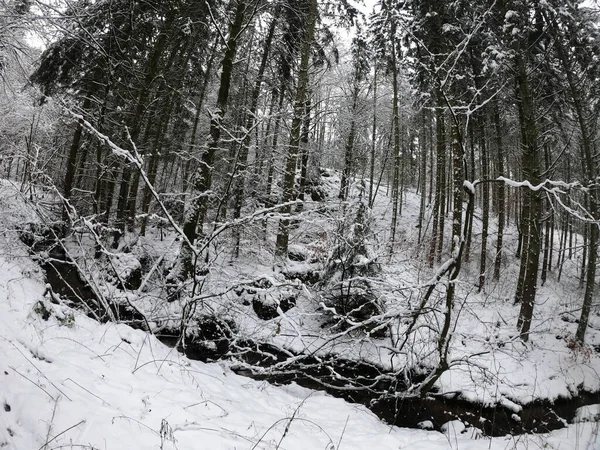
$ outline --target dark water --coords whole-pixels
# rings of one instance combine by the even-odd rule
[[[431,421],[435,429],[439,429],[445,423],[451,420],[460,420],[464,423],[479,428],[488,436],[514,435],[529,432],[546,432],[563,427],[574,418],[576,409],[582,406],[600,403],[600,393],[581,392],[575,397],[552,402],[536,401],[523,407],[518,420],[514,418],[514,412],[502,406],[492,407],[466,401],[458,396],[450,397],[431,393],[425,397],[403,397],[402,393],[410,383],[419,382],[419,375],[412,373],[410,382],[375,365],[328,356],[318,357],[308,355],[298,355],[287,352],[269,344],[235,338],[235,324],[211,317],[199,319],[200,335],[186,337],[185,349],[179,342],[180,330],[161,330],[156,337],[168,346],[175,347],[191,359],[203,361],[212,361],[226,358],[235,359],[234,370],[239,374],[276,384],[296,383],[304,387],[325,391],[334,396],[366,406],[385,422],[398,426],[416,428],[420,422]],[[73,265],[66,263],[53,262],[42,265],[46,272],[47,280],[54,290],[91,315],[107,320],[98,306],[93,290],[82,281]],[[121,320],[136,328],[145,329],[145,322],[139,313],[124,305],[112,305],[113,311]],[[291,356],[295,357],[294,363],[281,365]],[[277,370],[268,370],[279,363]]]

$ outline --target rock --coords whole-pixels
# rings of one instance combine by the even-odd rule
[[[254,311],[259,318],[263,320],[270,320],[278,316],[277,307],[277,303],[274,301],[268,301],[265,297],[261,296],[255,296],[252,300],[252,306]]]
[[[51,316],[51,312],[44,302],[43,301],[39,301],[33,306],[33,311],[39,315],[44,321],[47,321]]]
[[[575,418],[573,420],[574,423],[591,422],[600,422],[600,404],[595,404],[597,405],[593,405],[585,406],[581,407],[576,410]]]
[[[66,252],[58,240],[66,234],[66,229],[63,223],[59,222],[50,225],[34,223],[28,223],[18,230],[19,237],[22,242],[29,247],[32,253],[39,253],[46,252],[48,257],[55,259],[62,260],[66,260]]]
[[[332,175],[332,173],[330,171],[330,169],[323,168],[319,168],[319,172],[321,177],[331,177]]]
[[[311,187],[310,192],[311,200],[315,202],[321,202],[326,200],[327,196],[327,194],[324,188],[320,186],[315,186]]]
[[[254,311],[259,318],[263,320],[270,320],[280,316],[277,310],[278,305],[284,313],[292,308],[296,305],[296,297],[293,293],[288,293],[283,295],[279,302],[272,298],[268,298],[264,295],[256,295],[252,300],[252,306]]]
[[[112,257],[112,263],[122,282],[119,281],[118,286],[120,289],[135,290],[140,287],[142,280],[142,266],[140,262],[136,257],[129,253],[118,253]]]
[[[434,427],[433,423],[429,420],[425,420],[425,421],[420,422],[417,424],[418,428],[428,430],[433,430],[434,428]]]
[[[233,320],[220,318],[212,315],[207,315],[197,319],[194,327],[190,332],[184,351],[188,357],[205,362],[219,359],[229,351],[230,345],[234,335],[237,331],[237,326]]]
[[[445,434],[451,439],[464,432],[466,427],[462,421],[458,420],[453,420],[443,424],[441,427],[441,431]]]
[[[142,278],[142,274],[141,267],[137,267],[130,272],[127,277],[123,279],[124,288],[128,290],[137,290],[141,286]]]
[[[308,255],[308,251],[305,247],[298,245],[290,245],[288,248],[288,258],[292,261],[299,262],[303,262],[307,260],[309,256]]]
[[[296,296],[292,294],[288,294],[287,296],[283,297],[280,301],[280,306],[282,310],[284,313],[296,306],[297,300]]]
[[[303,264],[297,264],[290,267],[285,271],[282,271],[282,275],[289,280],[299,280],[305,284],[309,285],[313,285],[320,281],[321,277],[321,264],[315,263],[305,263]]]

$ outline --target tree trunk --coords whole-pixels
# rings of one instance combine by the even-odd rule
[[[376,64],[374,69],[373,90],[373,111],[372,134],[371,152],[370,156],[369,187],[369,207],[372,208],[374,200],[373,193],[374,182],[375,162],[376,150],[377,128],[377,77],[378,73],[377,66]]]
[[[226,50],[222,62],[222,68],[216,108],[212,115],[210,123],[210,139],[207,150],[202,154],[201,162],[195,178],[194,187],[196,197],[189,206],[184,218],[183,231],[188,241],[193,244],[198,237],[197,228],[201,234],[209,199],[209,191],[212,185],[212,171],[215,154],[219,148],[222,123],[227,107],[235,57],[238,43],[243,26],[244,18],[247,7],[245,1],[239,0],[236,6],[234,18],[230,25]],[[181,261],[180,273],[176,276],[180,278],[185,278],[193,273],[194,262],[192,249],[188,247],[187,243],[183,242],[180,257]]]
[[[497,196],[498,224],[496,248],[496,254],[495,258],[493,279],[497,281],[500,277],[503,255],[503,244],[505,219],[505,196],[506,188],[504,183],[498,183],[496,191]],[[504,152],[502,140],[502,136],[501,123],[498,102],[496,99],[493,104],[494,112],[493,110],[495,128],[497,176],[505,176],[504,161]]]
[[[394,246],[398,215],[399,191],[399,183],[401,159],[400,148],[399,110],[398,72],[395,41],[392,38],[392,47],[391,49],[392,63],[393,105],[392,103],[393,125],[394,159],[392,189],[392,203],[393,201],[392,214],[390,248],[392,253]],[[392,36],[395,36],[395,25],[393,22],[392,27]]]
[[[428,123],[429,118],[425,109],[421,113],[422,124],[419,142],[420,154],[419,178],[420,182],[420,204],[418,220],[418,230],[419,228],[418,242],[420,245],[424,234],[424,222],[427,196],[426,189],[426,180],[427,176],[426,172],[427,168],[427,148],[432,143],[426,139],[430,137],[427,128],[430,124]]]
[[[356,129],[356,118],[355,118],[357,103],[357,93],[355,92],[353,98],[353,102],[351,114],[352,115],[349,134],[346,142],[344,158],[344,168],[342,174],[340,185],[340,191],[337,197],[343,201],[347,199],[349,188],[349,181],[353,168],[353,152]]]
[[[447,193],[446,153],[446,133],[444,107],[443,101],[440,99],[439,107],[441,111],[442,124],[443,132],[441,147],[438,143],[438,152],[437,157],[439,158],[438,165],[439,172],[437,176],[437,183],[439,183],[439,218],[436,257],[437,262],[440,263],[444,245],[445,221],[445,216],[447,209],[446,203],[448,198]]]
[[[551,226],[551,216],[553,213],[552,211],[545,219],[544,244],[543,250],[543,254],[542,267],[540,277],[542,286],[544,285],[547,279],[548,269],[549,268],[550,244],[551,241],[550,236],[552,231]],[[549,152],[548,145],[544,145],[544,163],[546,174],[550,169],[550,156]],[[547,211],[551,211],[551,205],[550,200],[546,199],[545,203]]]
[[[548,20],[550,27],[556,38],[556,50],[563,67],[568,84],[580,131],[581,146],[586,178],[591,183],[596,183],[597,171],[594,148],[595,136],[595,124],[588,122],[588,118],[594,117],[583,97],[582,86],[574,76],[575,71],[571,64],[566,50],[562,44],[561,34],[555,20]],[[597,266],[597,249],[600,236],[598,225],[599,214],[598,195],[594,185],[588,192],[588,204],[591,220],[589,227],[589,239],[588,256],[586,275],[586,282],[581,314],[576,333],[576,338],[580,345],[584,343],[587,328],[593,299]]]
[[[445,169],[444,171],[445,159],[444,157],[446,149],[445,141],[446,137],[444,118],[444,107],[443,100],[438,92],[438,97],[437,106],[435,110],[436,132],[436,176],[435,191],[433,211],[433,220],[432,233],[428,258],[429,265],[432,267],[437,255],[440,254],[438,241],[442,240],[443,232],[443,219],[442,217],[444,208],[443,203],[445,202],[444,185]]]
[[[69,221],[70,214],[68,203],[70,202],[75,174],[77,157],[83,131],[83,121],[81,118],[77,123],[76,127],[70,147],[67,162],[67,168],[64,181],[63,194],[64,199],[63,204],[62,220],[66,223]]]
[[[310,93],[308,93],[306,101],[302,129],[300,145],[300,155],[301,153],[300,168],[299,193],[298,198],[301,202],[297,206],[296,211],[301,212],[304,207],[305,193],[307,188],[308,178],[308,171],[309,149],[308,145],[309,141],[311,114],[311,108]]]
[[[515,300],[521,304],[517,327],[523,340],[528,340],[536,297],[540,250],[540,230],[541,196],[540,192],[526,187],[523,193],[522,217],[523,250],[521,258],[521,271],[519,279],[520,291],[518,289]],[[521,55],[516,54],[516,84],[523,153],[521,159],[524,179],[529,181],[534,186],[539,184],[541,180],[536,121],[533,95],[530,90],[526,65]]]
[[[279,136],[282,117],[284,101],[285,101],[285,95],[286,85],[284,80],[282,80],[281,85],[278,92],[279,98],[278,102],[277,115],[275,122],[273,134],[273,138],[270,149],[270,157],[268,158],[269,164],[266,186],[266,191],[265,195],[267,200],[268,206],[273,206],[270,199],[272,188],[275,165],[274,159],[272,155],[277,151]]]
[[[304,40],[302,47],[296,95],[294,100],[293,117],[284,174],[283,187],[282,203],[288,203],[294,198],[294,186],[296,167],[301,135],[301,130],[306,99],[308,91],[309,77],[309,64],[312,50],[317,12],[317,0],[311,0],[306,21],[306,27]],[[280,219],[276,243],[276,256],[282,258],[287,256],[288,248],[290,221],[288,217]],[[286,205],[281,208],[281,214],[285,216],[290,214],[292,210],[291,205]]]
[[[489,197],[490,193],[489,187],[489,183],[482,183],[482,227],[481,242],[480,265],[478,287],[478,292],[482,291],[485,283],[487,266],[487,247],[490,207]],[[481,164],[482,168],[481,173],[482,179],[486,180],[489,176],[488,151],[485,133],[485,116],[482,115],[480,122],[480,132]]]
[[[167,16],[162,30],[159,35],[157,42],[152,51],[144,77],[143,86],[138,95],[135,108],[130,120],[130,137],[133,143],[136,144],[142,127],[142,120],[147,101],[152,91],[152,85],[159,71],[159,62],[163,54],[168,38],[168,31],[171,27],[175,18],[175,14],[173,13]],[[133,174],[133,168],[130,163],[124,162],[117,203],[116,220],[115,226],[116,230],[113,243],[113,248],[117,248],[121,237],[124,233],[128,214],[128,204],[131,205],[129,199],[131,183],[131,178]],[[137,197],[137,192],[133,193]]]
[[[263,46],[261,61],[251,96],[251,104],[245,128],[246,133],[240,147],[237,168],[239,174],[234,191],[234,207],[233,220],[240,219],[245,191],[245,175],[249,151],[251,131],[254,126],[264,74],[271,49],[274,34],[276,26],[278,20],[279,8],[277,8],[269,27],[268,33]],[[235,227],[234,232],[234,252],[236,259],[239,255],[241,232],[240,227]]]

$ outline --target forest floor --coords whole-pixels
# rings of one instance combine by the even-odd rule
[[[365,407],[292,384],[280,387],[234,374],[230,362],[206,363],[193,361],[158,341],[155,336],[122,324],[100,323],[61,301],[50,301],[44,272],[18,237],[18,229],[26,223],[44,221],[12,184],[4,181],[0,187],[0,351],[3,356],[0,369],[0,448],[15,449],[249,449],[529,449],[600,449],[599,424],[600,404],[580,408],[574,422],[554,432],[490,438],[482,436],[478,429],[456,421],[445,424],[442,432],[400,428],[383,423]],[[571,343],[581,291],[578,287],[576,259],[565,266],[562,282],[557,283],[552,273],[547,283],[540,287],[530,342],[524,345],[516,336],[517,307],[512,302],[518,266],[508,255],[500,282],[488,282],[483,293],[476,293],[477,266],[467,264],[461,277],[450,359],[456,362],[435,385],[440,392],[460,392],[463,398],[490,405],[501,404],[514,410],[516,422],[523,406],[537,399],[552,400],[574,396],[583,391],[600,391],[600,320],[597,309],[593,315],[585,348],[574,348]],[[415,359],[429,354],[431,335],[425,326],[404,355],[396,355],[390,348],[390,338],[326,330],[318,293],[284,277],[283,273],[306,271],[306,261],[284,266],[273,263],[268,242],[259,240],[263,227],[262,221],[245,229],[240,262],[235,263],[226,251],[215,251],[210,278],[203,288],[203,307],[234,320],[243,335],[300,351],[336,352],[344,357],[364,359],[392,369],[416,363]],[[381,194],[373,212],[372,246],[383,264],[376,282],[387,310],[396,307],[399,315],[407,311],[434,273],[421,263],[415,227],[419,201],[415,195],[407,195],[393,255],[387,250],[390,209],[386,195]],[[97,278],[98,289],[114,299],[124,298],[148,314],[153,327],[179,321],[182,306],[179,302],[165,303],[163,294],[149,281],[146,289],[123,292]],[[243,300],[246,294],[228,290],[234,280],[239,285],[267,277],[274,287],[264,292],[269,297],[298,291],[297,306],[271,320],[260,320]],[[306,207],[305,220],[291,240],[298,252],[325,252],[335,239],[330,226],[336,210],[330,216],[316,203]],[[166,261],[175,257],[177,245],[169,235],[163,241],[156,234],[138,241],[132,253],[139,262],[144,251],[151,262],[163,254]],[[127,271],[137,263],[125,254],[115,257]],[[331,176],[329,191],[334,192],[337,177]],[[508,248],[516,242],[509,229]],[[78,247],[73,243],[72,252],[78,260]],[[89,271],[99,278],[102,271]]]

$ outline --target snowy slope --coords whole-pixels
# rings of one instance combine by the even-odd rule
[[[546,441],[546,437],[514,437],[474,440],[467,434],[456,436],[386,426],[363,407],[352,405],[319,392],[314,392],[295,386],[275,387],[235,375],[219,364],[205,364],[188,360],[150,336],[123,325],[108,324],[102,325],[76,312],[46,302],[47,307],[53,309],[53,315],[45,321],[36,311],[36,302],[43,300],[44,287],[40,272],[25,258],[11,259],[0,256],[2,300],[0,304],[0,351],[3,356],[0,369],[0,404],[0,448],[20,450],[44,448],[125,449],[412,449],[482,449],[531,448]],[[596,448],[597,424],[580,424],[553,434],[549,439],[564,449]]]
[[[350,404],[320,392],[313,392],[297,386],[276,387],[235,375],[224,365],[190,361],[151,336],[123,325],[97,323],[79,312],[48,301],[42,271],[27,255],[26,249],[17,239],[14,227],[35,218],[14,189],[5,185],[1,186],[2,232],[0,240],[0,420],[0,449],[21,450],[40,449],[182,449],[413,449],[531,449],[536,448],[599,449],[598,423],[580,423],[547,435],[487,439],[470,430],[461,435],[459,424],[449,424],[447,433],[389,427],[363,407]]]

